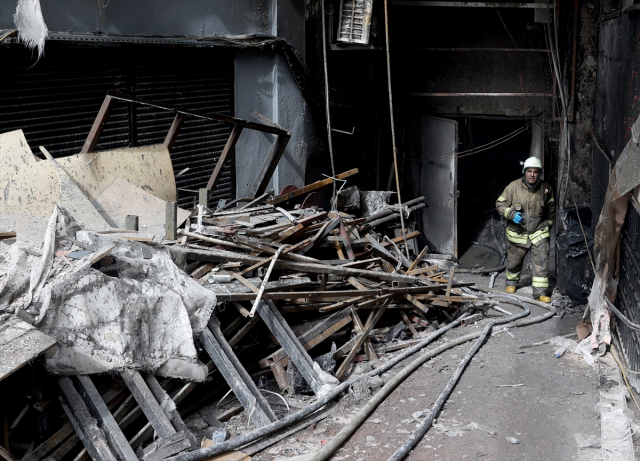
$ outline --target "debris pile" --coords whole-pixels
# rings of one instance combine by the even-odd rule
[[[442,260],[416,248],[419,232],[399,229],[399,235],[391,238],[402,213],[405,219],[424,206],[422,196],[399,205],[390,205],[391,193],[344,188],[325,210],[321,191],[358,173],[356,169],[299,188],[289,186],[279,194],[265,190],[284,147],[276,139],[250,197],[212,204],[209,194],[228,156],[220,159],[208,187],[199,191],[199,204],[191,211],[176,207],[177,195],[169,151],[172,141],[162,145],[114,150],[55,159],[42,147],[43,159],[32,154],[21,131],[0,135],[0,177],[6,180],[6,196],[0,203],[0,346],[0,384],[15,400],[4,409],[6,459],[161,459],[223,440],[230,435],[222,422],[244,411],[253,428],[272,424],[294,407],[303,408],[308,398],[323,398],[350,374],[355,362],[377,363],[385,354],[415,345],[431,332],[485,302],[454,281],[455,266],[441,268]],[[232,119],[231,147],[239,135],[238,126],[276,128]],[[43,365],[27,376],[18,369],[39,356]],[[201,421],[185,424],[182,418],[197,414]],[[95,147],[97,128],[86,143]],[[288,133],[277,126],[277,134],[287,140]],[[110,95],[105,104],[117,97],[132,102],[123,95]],[[93,128],[105,122],[102,113]]]

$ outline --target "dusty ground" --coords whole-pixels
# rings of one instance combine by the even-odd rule
[[[435,424],[407,460],[537,460],[601,460],[599,415],[596,406],[599,401],[599,378],[597,365],[589,367],[581,357],[569,352],[560,358],[553,356],[557,346],[547,345],[523,349],[518,347],[574,332],[582,312],[580,308],[566,312],[563,318],[555,317],[543,323],[512,330],[515,339],[503,331],[492,337],[481,349],[465,372]],[[450,350],[426,363],[389,396],[332,459],[353,461],[386,460],[405,440],[421,418],[417,412],[428,411],[471,343]],[[269,460],[306,454],[317,451],[323,442],[332,438],[361,404],[349,395],[337,409],[334,417],[309,428],[255,456],[254,460]],[[488,320],[483,320],[476,325],[458,328],[447,334],[448,339],[474,331]],[[515,313],[520,307],[501,302],[501,307]],[[399,364],[382,378],[387,378],[401,368]],[[543,309],[533,306],[532,315],[542,314]],[[504,287],[503,275],[497,282],[496,288]],[[507,437],[518,439],[521,443],[513,444],[507,441]],[[442,344],[441,339],[428,348]],[[489,311],[490,316],[500,315],[493,311]],[[522,384],[516,387],[496,386]],[[482,278],[484,286],[489,278]]]

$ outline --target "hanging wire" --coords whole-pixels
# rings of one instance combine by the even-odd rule
[[[455,156],[458,158],[465,157],[471,155],[496,147],[501,144],[508,141],[518,135],[528,130],[532,122],[529,123],[500,138],[483,145],[475,147],[469,150],[437,157],[435,159],[440,159],[451,158],[451,156]],[[430,161],[435,160],[431,159],[426,160],[419,158],[406,158],[406,160],[413,161]]]
[[[398,171],[397,150],[394,122],[393,104],[391,78],[391,72],[389,38],[388,9],[388,0],[384,0],[385,26],[385,36],[386,48],[387,66],[388,88],[390,110],[391,128],[395,175],[398,203],[402,204],[400,189],[400,184]],[[408,247],[405,231],[405,226],[403,214],[401,211],[400,216],[402,231],[402,235],[405,249],[406,257],[409,258]]]
[[[330,113],[329,86],[328,73],[328,66],[326,44],[325,8],[325,0],[322,0],[321,5],[322,29],[322,39],[323,53],[324,69],[325,91],[326,118],[327,124],[328,143],[330,156],[332,177],[336,176],[335,170],[332,140],[332,135]],[[333,201],[336,202],[337,193],[335,180],[333,183]]]

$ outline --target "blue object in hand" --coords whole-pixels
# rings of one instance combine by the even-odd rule
[[[519,224],[522,222],[523,218],[522,214],[520,212],[516,212],[516,213],[513,219],[514,223]]]

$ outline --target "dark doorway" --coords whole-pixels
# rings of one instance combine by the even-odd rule
[[[458,172],[458,235],[460,259],[465,262],[465,252],[474,250],[477,246],[494,247],[499,246],[497,258],[502,254],[503,234],[502,220],[495,210],[495,201],[510,182],[522,176],[522,164],[530,155],[532,136],[532,120],[522,118],[474,117],[459,119]],[[491,227],[493,222],[495,229],[495,239]]]

